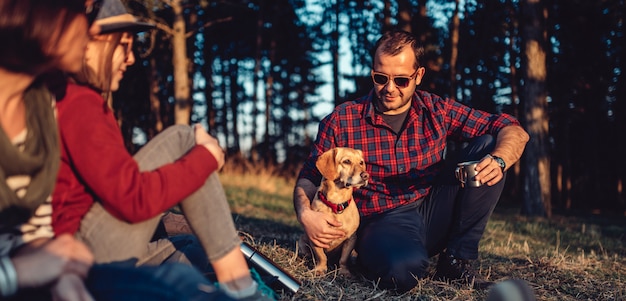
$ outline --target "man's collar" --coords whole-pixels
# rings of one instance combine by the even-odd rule
[[[367,96],[367,100],[365,103],[363,114],[364,117],[372,121],[376,120],[376,112],[375,103],[377,100],[377,96],[374,89],[372,89]],[[417,89],[413,96],[411,101],[411,105],[409,109],[414,111],[416,115],[417,115],[426,108],[425,104],[417,92]],[[409,112],[409,116],[411,115]]]

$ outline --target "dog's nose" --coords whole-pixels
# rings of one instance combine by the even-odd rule
[[[369,178],[369,174],[366,172],[361,172],[361,174],[360,175],[363,180],[368,180]]]

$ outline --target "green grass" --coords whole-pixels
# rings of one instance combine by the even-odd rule
[[[522,217],[516,214],[516,210],[499,205],[491,219],[479,247],[480,257],[476,266],[481,274],[494,281],[516,278],[524,279],[534,290],[538,300],[626,300],[626,217],[612,218],[595,216],[577,217],[554,216],[550,219]],[[298,238],[303,232],[295,217],[292,204],[292,191],[294,182],[273,176],[271,172],[257,170],[245,173],[224,171],[220,176],[230,203],[237,228],[248,241],[303,283],[297,294],[283,294],[280,300],[485,300],[488,291],[474,289],[466,285],[445,283],[426,279],[421,280],[413,290],[402,295],[376,288],[375,284],[361,278],[345,279],[333,270],[323,277],[314,276],[310,270],[312,264],[310,260],[296,254]],[[433,268],[436,258],[432,259],[431,269]]]

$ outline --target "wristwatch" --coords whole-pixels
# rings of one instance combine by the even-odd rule
[[[491,155],[490,155],[496,162],[500,167],[503,173],[505,173],[504,172],[506,165],[505,161],[501,158],[497,156]]]

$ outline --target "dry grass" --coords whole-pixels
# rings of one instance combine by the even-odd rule
[[[480,246],[479,272],[491,280],[498,281],[511,278],[524,279],[534,290],[538,300],[626,300],[626,218],[590,217],[555,217],[549,220],[524,218],[499,205],[490,221]],[[303,232],[293,213],[292,198],[293,181],[275,177],[273,172],[261,169],[243,172],[226,169],[220,176],[230,201],[237,227],[250,243],[303,283],[297,294],[282,293],[281,300],[485,300],[488,291],[474,289],[466,285],[445,283],[426,279],[421,280],[414,289],[403,295],[377,288],[375,283],[360,278],[344,279],[334,270],[320,278],[310,272],[312,264],[309,259],[296,255],[298,238]],[[437,261],[433,258],[431,268]]]

